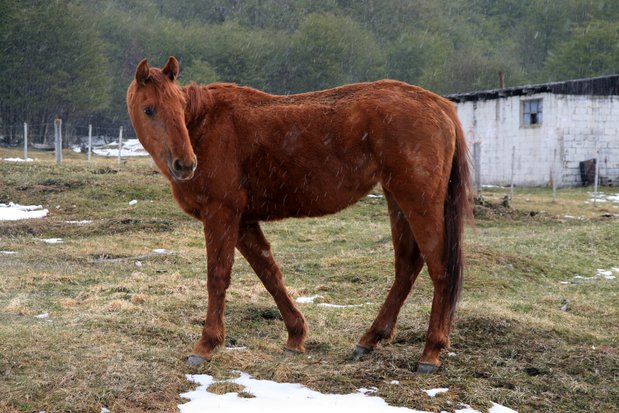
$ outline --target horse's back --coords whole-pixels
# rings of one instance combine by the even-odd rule
[[[421,182],[430,178],[439,169],[442,173],[453,150],[453,126],[447,112],[453,109],[451,103],[428,91],[400,82],[387,80],[370,83],[355,84],[327,90],[254,101],[243,112],[244,116],[238,118],[239,139],[243,140],[241,153],[241,165],[249,202],[248,210],[255,219],[272,219],[293,216],[315,216],[336,212],[354,203],[366,194],[379,182],[388,185],[397,181]]]

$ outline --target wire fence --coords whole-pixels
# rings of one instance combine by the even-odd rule
[[[41,150],[54,150],[57,165],[62,163],[62,151],[69,148],[87,154],[87,159],[91,160],[92,154],[98,150],[97,154],[109,157],[117,157],[119,164],[124,156],[148,155],[144,152],[140,153],[135,153],[136,145],[132,144],[127,148],[127,141],[137,139],[133,129],[129,127],[129,133],[125,132],[125,125],[116,127],[95,125],[71,125],[65,128],[61,119],[57,118],[53,123],[31,124],[24,122],[18,133],[18,125],[4,125],[1,130],[11,130],[10,136],[0,134],[0,145],[17,147],[23,146],[25,160],[29,159],[28,152],[30,148]],[[34,125],[35,133],[31,131]],[[140,149],[142,145],[137,145]]]
[[[120,128],[123,128],[125,139],[136,139],[136,135],[132,128],[124,123],[117,126],[112,125],[84,124],[75,125],[70,123],[62,125],[63,147],[67,148],[73,145],[85,143],[89,136],[98,141],[106,143],[112,142],[118,139]],[[55,122],[33,123],[25,122],[22,124],[10,124],[0,125],[0,144],[7,146],[18,146],[22,145],[26,138],[30,144],[40,144],[53,142],[55,135]]]

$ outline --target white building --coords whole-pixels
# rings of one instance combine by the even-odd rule
[[[448,98],[457,103],[457,109],[472,153],[475,145],[479,152],[479,173],[482,184],[508,185],[511,181],[513,160],[513,181],[516,186],[542,186],[550,184],[554,176],[558,186],[571,186],[582,185],[580,162],[592,159],[599,159],[599,176],[612,179],[615,185],[619,184],[619,75],[592,78],[450,95]]]

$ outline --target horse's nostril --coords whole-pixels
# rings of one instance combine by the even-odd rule
[[[169,165],[170,172],[178,179],[184,180],[192,177],[197,165],[197,161],[195,158],[189,163],[185,163],[179,158],[172,161]]]
[[[183,170],[183,166],[181,162],[178,159],[173,162],[173,167],[176,172],[181,172]]]

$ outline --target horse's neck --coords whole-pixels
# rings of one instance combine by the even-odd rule
[[[202,122],[207,115],[221,110],[245,108],[254,105],[260,105],[281,98],[281,96],[272,95],[252,88],[238,86],[234,84],[224,83],[219,83],[205,86],[194,84],[189,85],[182,88],[186,100],[185,113],[185,119],[188,127]]]

